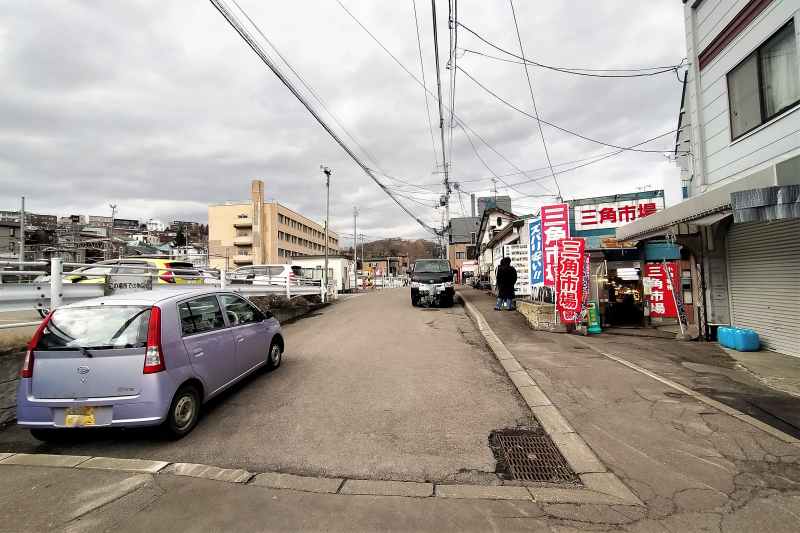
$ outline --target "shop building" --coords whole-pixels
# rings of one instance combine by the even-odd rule
[[[695,304],[702,334],[711,341],[719,325],[732,325],[756,330],[765,348],[800,357],[800,329],[797,325],[796,305],[800,298],[800,96],[800,69],[796,30],[800,22],[797,2],[774,0],[740,0],[727,10],[717,9],[717,2],[704,1],[684,2],[688,66],[674,155],[682,171],[685,200],[656,214],[618,228],[617,239],[625,241],[650,241],[673,237],[689,254],[692,272],[697,272],[700,288]]]
[[[566,202],[570,207],[570,235],[585,239],[587,252],[590,258],[590,298],[598,303],[601,321],[604,326],[625,326],[632,327],[677,322],[674,312],[661,312],[661,305],[654,311],[650,288],[646,281],[648,265],[657,264],[662,271],[664,262],[671,264],[674,271],[673,286],[680,291],[679,297],[691,313],[692,289],[689,261],[678,245],[660,240],[640,244],[635,241],[619,241],[616,237],[617,229],[632,222],[649,217],[664,210],[664,191],[658,190],[572,200]],[[656,298],[663,303],[664,294],[656,294]],[[666,297],[673,300],[670,292]]]

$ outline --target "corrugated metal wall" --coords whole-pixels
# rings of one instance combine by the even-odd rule
[[[760,335],[763,347],[790,355],[800,357],[800,261],[800,218],[773,222],[757,222],[732,225],[728,237],[728,255],[730,294],[732,322],[735,326],[751,328]]]

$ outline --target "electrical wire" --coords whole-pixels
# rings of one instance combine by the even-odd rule
[[[423,85],[426,86],[426,81],[421,40],[418,17],[416,6],[416,0],[412,0],[415,23],[421,73]],[[430,134],[434,159],[434,169],[436,168],[438,159],[436,155],[436,146],[434,137],[433,128],[430,116],[430,109],[427,89],[423,91],[425,99],[426,117]]]
[[[502,103],[514,110],[530,118],[563,132],[594,143],[605,146],[622,150],[646,153],[664,153],[671,150],[634,149],[628,148],[589,137],[563,127],[530,114],[511,103],[484,85],[462,67],[458,66],[459,70],[479,87]]]
[[[368,36],[409,76],[418,84],[422,86],[426,92],[434,98],[436,97],[399,59],[350,11],[344,5],[340,0],[336,0],[339,5]],[[460,122],[485,145],[514,169],[527,177],[527,174],[518,167],[497,150],[456,114],[454,112],[454,117],[457,122]]]
[[[547,162],[555,185],[558,192],[558,198],[560,202],[562,196],[560,187],[554,172],[543,130],[541,124],[532,83],[529,72],[527,61],[524,65],[524,69],[527,82],[539,131]],[[520,53],[523,60],[525,55],[513,2],[513,0],[509,0],[515,27],[520,49]]]
[[[232,0],[234,4],[258,33],[266,42],[312,96],[318,101],[320,105],[349,138],[350,138],[376,167],[380,167],[380,165],[375,157],[358,140],[341,122],[338,118],[327,106],[325,102],[319,95],[294,68],[267,36],[262,31],[260,28],[243,9],[236,0]]]
[[[598,69],[576,68],[557,67],[530,60],[509,51],[493,43],[462,23],[458,22],[460,26],[484,43],[501,52],[522,61],[526,64],[546,69],[574,75],[590,77],[605,78],[627,78],[655,76],[669,72],[676,71],[684,65],[684,60],[677,65],[658,67],[653,67],[634,69]],[[631,74],[596,74],[596,72],[631,72]],[[470,52],[482,55],[487,55],[471,50]],[[491,56],[487,56],[495,59],[499,59]]]
[[[305,97],[297,89],[260,46],[250,35],[235,15],[223,4],[222,0],[210,0],[211,3],[263,62],[304,106],[313,117],[366,174],[405,212],[420,224],[423,228],[435,234],[440,233],[420,218],[395,197],[391,191],[387,188],[383,184],[370,169],[323,119]]]

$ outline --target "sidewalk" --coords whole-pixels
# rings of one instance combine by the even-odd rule
[[[633,530],[673,531],[726,530],[796,531],[800,505],[800,448],[796,440],[769,427],[765,430],[737,416],[728,408],[699,400],[694,390],[711,392],[728,403],[751,405],[747,402],[774,399],[790,402],[796,412],[797,399],[766,387],[715,346],[650,338],[603,336],[589,338],[531,330],[520,313],[493,311],[494,298],[481,292],[467,289],[460,291],[463,299],[475,306],[508,349],[610,471],[616,474],[646,504],[647,517],[637,521]],[[577,507],[571,511],[573,520],[597,521],[597,515]]]

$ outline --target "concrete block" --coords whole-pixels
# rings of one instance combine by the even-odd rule
[[[585,489],[538,487],[527,487],[535,502],[543,503],[558,503],[591,504],[610,505],[621,504],[620,500],[612,496]]]
[[[519,370],[521,371],[507,373],[509,377],[518,389],[522,387],[532,386],[537,385],[530,376],[525,370]]]
[[[549,435],[575,473],[579,474],[590,473],[606,472],[606,468],[596,455],[581,437],[576,433],[553,433]]]
[[[139,459],[128,459],[101,457],[94,457],[80,464],[80,468],[117,471],[134,472],[149,473],[154,474],[166,467],[170,463],[163,461],[159,461]]]
[[[571,433],[575,431],[561,414],[557,408],[553,406],[538,406],[531,409],[534,415],[548,434],[551,435],[557,433]]]
[[[618,498],[624,503],[630,505],[644,505],[641,501],[616,475],[609,473],[586,473],[579,476],[584,485],[591,490],[603,493]]]
[[[515,358],[509,358],[505,359],[499,359],[500,364],[503,366],[507,373],[517,372],[524,371],[523,367],[519,364]]]
[[[256,475],[249,484],[280,489],[286,489],[309,492],[334,494],[338,492],[339,488],[342,484],[344,478],[329,478],[298,476],[299,475],[276,473],[265,473]]]
[[[45,454],[14,454],[0,461],[0,464],[9,465],[43,466],[48,467],[74,467],[90,459],[90,456],[57,455]]]
[[[508,500],[532,500],[532,497],[525,487],[509,486],[456,485],[435,485],[435,497],[462,499],[485,499]]]
[[[161,473],[215,480],[234,483],[245,483],[251,479],[255,474],[241,469],[226,469],[208,465],[187,463],[175,463],[162,470]]]
[[[530,408],[542,406],[548,406],[553,404],[549,399],[537,385],[532,385],[530,386],[526,386],[518,387],[518,390]]]
[[[339,493],[343,494],[366,495],[394,496],[413,497],[431,497],[435,486],[431,483],[375,480],[346,480]]]

